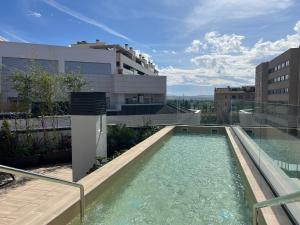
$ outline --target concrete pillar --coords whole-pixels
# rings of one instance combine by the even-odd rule
[[[101,92],[78,92],[71,94],[71,110],[72,148],[72,163],[73,181],[77,181],[84,177],[96,162],[96,157],[107,157],[107,151],[106,118],[105,111],[106,107],[105,98],[105,93]]]

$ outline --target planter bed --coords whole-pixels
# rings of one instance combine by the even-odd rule
[[[33,167],[50,164],[62,163],[66,163],[71,162],[71,149],[66,149],[68,150],[60,150],[50,151],[44,154],[40,154],[28,156],[24,156],[6,157],[1,157],[0,162],[0,164],[18,168],[24,168]]]

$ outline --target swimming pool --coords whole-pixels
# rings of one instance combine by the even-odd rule
[[[250,215],[246,192],[225,135],[181,134],[173,134],[162,147],[149,157],[140,159],[133,169],[123,175],[112,187],[108,189],[89,207],[84,224],[89,225],[95,224],[112,225],[136,225],[151,224],[155,225],[166,224],[178,225],[189,224],[250,224]]]

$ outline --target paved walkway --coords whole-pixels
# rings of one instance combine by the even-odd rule
[[[46,181],[36,180],[17,177],[17,181],[0,190],[0,225],[12,225],[43,224],[39,222],[41,218],[45,216],[48,209],[52,206],[61,204],[63,197],[70,192],[78,192],[77,188],[69,187],[64,185],[51,183]],[[71,181],[72,173],[71,167],[68,165],[62,165],[58,166],[52,166],[32,170],[36,172]]]

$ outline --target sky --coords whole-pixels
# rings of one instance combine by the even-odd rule
[[[128,44],[138,51],[144,54],[155,63],[161,75],[167,76],[167,89],[168,95],[212,95],[215,87],[248,85],[255,84],[255,67],[260,63],[271,59],[292,47],[298,47],[300,43],[300,0],[161,0],[63,0],[2,0],[0,10],[0,40],[60,45],[68,45],[83,40],[92,42],[98,39],[113,44]]]

